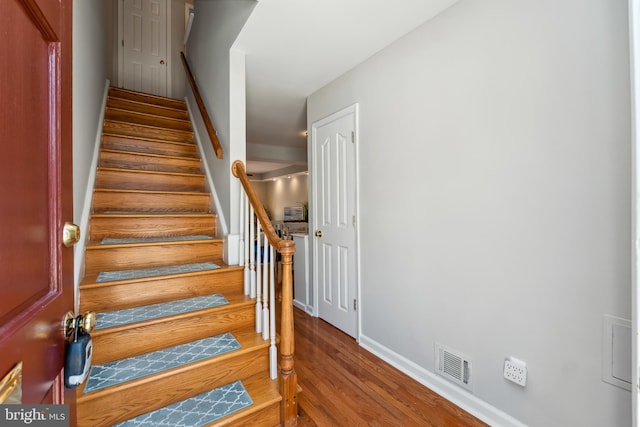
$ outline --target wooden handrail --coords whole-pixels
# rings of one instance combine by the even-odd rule
[[[184,67],[197,104],[208,134],[210,138],[217,158],[222,160],[223,156],[223,150],[210,117],[207,110],[188,63],[183,51],[181,53],[181,58]]]
[[[297,377],[294,367],[294,340],[292,270],[292,261],[295,248],[295,241],[280,239],[275,232],[265,210],[248,178],[243,162],[236,160],[232,165],[232,172],[240,181],[269,242],[282,256],[281,318],[280,327],[280,390],[282,398],[281,409],[281,421],[284,426],[295,426],[297,422]]]

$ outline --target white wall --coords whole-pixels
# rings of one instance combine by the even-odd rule
[[[74,221],[79,224],[82,214],[94,150],[96,137],[99,125],[98,121],[101,111],[103,94],[111,63],[108,58],[109,47],[110,41],[108,37],[109,27],[111,20],[112,4],[108,2],[96,2],[76,1],[73,5],[73,150],[74,200]]]
[[[631,423],[630,393],[601,381],[602,321],[604,313],[630,319],[630,145],[629,76],[626,2],[605,0],[477,1],[464,0],[308,98],[308,124],[357,101],[360,105],[360,136],[361,340],[433,382],[434,342],[439,342],[472,357],[475,400],[460,390],[457,400],[490,413],[493,407],[531,426],[625,426]],[[503,359],[511,355],[526,361],[530,372],[526,389],[508,382],[502,378]]]
[[[183,65],[180,56],[180,52],[185,50],[183,45],[185,29],[185,0],[169,0],[169,12],[171,15],[171,43],[170,50],[171,56],[170,60],[171,74],[171,97],[178,99],[185,99],[186,79]]]
[[[255,5],[256,0],[222,0],[214,1],[196,0],[195,5],[195,15],[187,48],[187,57],[208,111],[211,117],[224,152],[224,159],[220,160],[215,157],[210,141],[200,117],[191,91],[187,90],[187,99],[195,115],[196,132],[202,140],[204,161],[209,165],[221,207],[221,214],[229,224],[230,233],[238,233],[238,219],[233,214],[237,209],[237,202],[239,191],[239,181],[231,176],[230,167],[234,160],[245,161],[246,155],[245,124],[244,53],[229,50]]]

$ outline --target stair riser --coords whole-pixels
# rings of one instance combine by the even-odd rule
[[[251,352],[231,358],[222,357],[213,362],[196,369],[188,370],[171,375],[147,380],[125,388],[121,388],[117,393],[111,392],[103,393],[97,392],[87,396],[78,396],[78,426],[96,427],[103,426],[108,426],[162,407],[172,403],[230,383],[240,378],[244,378],[268,369],[268,359],[267,352],[262,349],[258,349],[262,351]]]
[[[93,211],[97,213],[113,211],[138,212],[209,212],[211,200],[209,193],[179,194],[162,194],[150,193],[95,191],[93,201]]]
[[[142,354],[224,333],[253,325],[255,321],[255,304],[249,304],[222,306],[202,312],[193,312],[175,316],[168,320],[157,321],[153,323],[149,322],[145,325],[116,327],[103,330],[95,330],[91,333],[93,345],[93,364],[102,364]]]
[[[109,120],[105,120],[103,128],[103,132],[113,134],[146,138],[150,138],[164,141],[187,142],[193,142],[193,133],[185,131],[175,130],[143,125],[139,125]]]
[[[106,151],[102,151],[100,155],[99,166],[103,167],[114,168],[132,169],[150,171],[185,173],[201,173],[201,168],[200,161],[196,159],[170,157],[172,158],[148,156],[144,154],[132,154]]]
[[[102,140],[102,148],[153,154],[167,155],[172,156],[197,157],[197,146],[192,143],[185,143],[158,141],[152,141],[148,140],[131,138],[126,136],[110,135],[103,135]]]
[[[186,120],[163,117],[131,111],[109,108],[108,107],[104,117],[108,120],[112,120],[135,124],[147,125],[151,126],[177,130],[190,131],[192,130],[190,122]]]
[[[222,259],[222,242],[216,240],[194,243],[166,244],[136,246],[101,245],[87,247],[85,261],[87,274],[108,271],[140,269],[192,263],[211,262],[220,263]]]
[[[275,402],[247,416],[241,417],[237,417],[231,416],[207,425],[203,427],[206,427],[242,426],[261,427],[272,427],[281,425],[280,420],[280,402]]]
[[[96,241],[108,236],[114,238],[139,237],[138,238],[196,235],[204,235],[215,236],[215,215],[193,215],[190,217],[179,216],[171,217],[157,216],[141,217],[136,216],[126,217],[115,216],[111,217],[97,216],[92,217],[90,224],[90,240]]]
[[[113,87],[109,89],[109,97],[124,99],[156,105],[177,109],[186,110],[186,106],[184,101],[150,95],[137,92],[133,92]]]
[[[122,189],[141,190],[164,191],[172,191],[176,192],[185,191],[204,191],[205,187],[205,179],[203,175],[179,175],[155,173],[151,172],[147,173],[142,173],[133,171],[117,170],[107,170],[101,169],[97,171],[95,187],[99,188]]]
[[[184,110],[164,107],[162,107],[155,105],[128,100],[120,98],[109,98],[107,101],[107,107],[121,109],[143,113],[152,114],[164,117],[177,119],[188,120],[188,112]]]
[[[81,312],[91,311],[100,312],[125,309],[143,305],[159,303],[219,293],[223,295],[240,292],[244,286],[243,270],[219,270],[204,274],[183,276],[165,279],[147,279],[139,281],[116,284],[110,284],[106,282],[81,288],[82,297],[80,302]]]

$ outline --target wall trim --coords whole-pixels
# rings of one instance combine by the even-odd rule
[[[504,412],[482,400],[454,384],[449,382],[406,358],[365,335],[361,334],[359,338],[360,346],[372,353],[438,394],[491,426],[518,427],[526,427],[526,425]]]
[[[110,80],[106,79],[101,106],[97,124],[96,135],[94,143],[94,149],[88,179],[80,223],[81,236],[84,237],[74,246],[74,266],[75,300],[75,313],[79,312],[79,284],[84,275],[84,256],[86,244],[88,240],[89,234],[88,230],[95,182],[103,128],[106,106],[110,84]]]

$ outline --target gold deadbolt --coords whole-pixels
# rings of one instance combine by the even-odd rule
[[[315,236],[318,237],[322,237],[322,232],[321,230],[317,230],[315,233]]]
[[[66,222],[63,229],[63,244],[68,247],[72,246],[78,242],[80,238],[80,227],[70,222]]]

